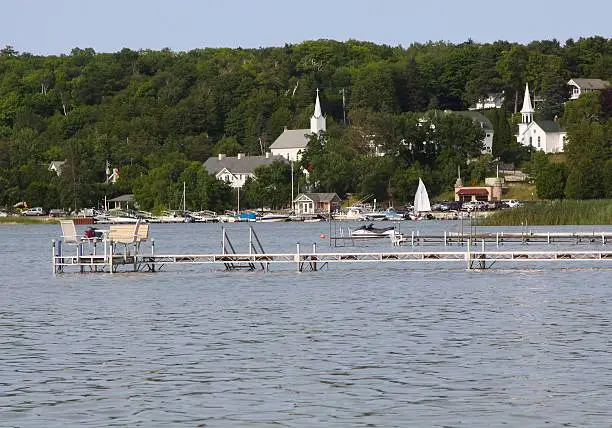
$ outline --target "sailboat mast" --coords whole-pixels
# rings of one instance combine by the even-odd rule
[[[290,202],[291,211],[293,211],[294,192],[294,168],[293,161],[291,161],[291,204]]]
[[[186,184],[184,180],[183,185],[183,211],[185,214],[186,210]]]

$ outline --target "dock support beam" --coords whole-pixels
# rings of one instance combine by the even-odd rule
[[[299,241],[296,245],[296,251],[295,260],[297,264],[297,272],[301,272],[302,271],[302,267],[300,261],[300,244]]]

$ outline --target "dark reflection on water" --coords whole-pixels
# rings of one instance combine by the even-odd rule
[[[82,275],[51,276],[49,241],[58,234],[57,226],[1,226],[0,233],[2,268],[0,283],[0,426],[464,426],[610,426],[609,390],[612,385],[610,270],[541,267],[537,270],[504,269],[485,272],[467,272],[460,266],[437,269],[396,265],[336,269],[298,274],[288,269],[268,273],[222,272],[203,266],[176,267],[158,274]],[[159,252],[201,252],[219,250],[219,225],[152,225]],[[329,225],[256,225],[265,247],[271,251],[292,251],[296,242],[318,242],[320,251],[329,249],[319,236]],[[236,243],[246,243],[242,224],[230,229]],[[441,230],[451,223],[432,223],[426,227]],[[389,243],[371,244],[390,251]]]

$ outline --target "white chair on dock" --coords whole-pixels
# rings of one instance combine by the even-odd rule
[[[62,238],[63,242],[69,244],[76,245],[80,244],[81,241],[79,237],[77,237],[76,228],[73,220],[60,220],[60,223],[62,231]]]
[[[114,253],[117,244],[123,244],[125,250],[124,254],[129,256],[129,247],[131,246],[134,251],[134,255],[138,254],[139,249],[141,242],[148,240],[149,225],[146,223],[141,223],[138,220],[135,224],[119,225],[111,225],[106,238],[110,244],[112,249],[112,253]]]
[[[402,234],[395,231],[393,231],[395,232],[389,235],[393,246],[401,246],[402,243],[406,241],[406,239]]]

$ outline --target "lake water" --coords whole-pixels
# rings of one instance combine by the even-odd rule
[[[294,267],[275,268],[270,272],[225,272],[205,265],[171,266],[159,273],[71,274],[52,276],[50,241],[60,235],[58,225],[0,225],[0,427],[130,426],[248,427],[326,427],[393,426],[484,427],[511,426],[542,427],[574,426],[584,427],[611,426],[612,350],[612,267],[608,261],[598,269],[582,265],[507,266],[482,272],[466,271],[463,265],[384,265],[332,266],[324,271],[296,273]],[[151,229],[158,253],[218,253],[221,241],[220,224],[153,225]],[[255,224],[266,251],[293,252],[297,241],[308,247],[315,241],[319,251],[331,250],[320,234],[329,234],[330,224]],[[459,230],[459,222],[401,223],[404,233],[417,227],[422,234]],[[226,228],[237,248],[246,251],[248,225],[236,224]],[[387,240],[331,251],[394,250]],[[611,231],[610,227],[567,227],[554,230]],[[602,243],[568,246],[573,249],[600,249]]]

